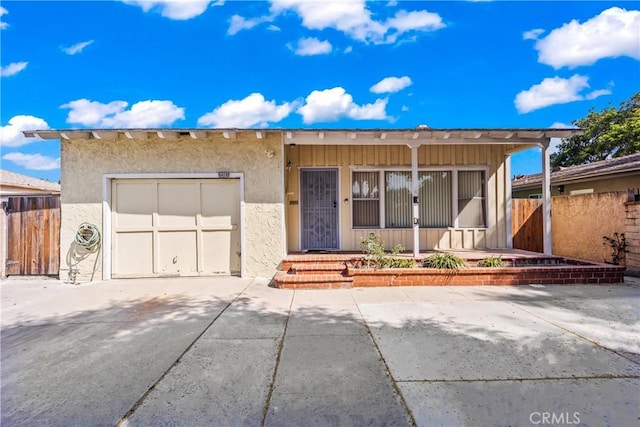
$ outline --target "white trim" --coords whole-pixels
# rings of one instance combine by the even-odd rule
[[[505,157],[504,163],[505,173],[504,171],[505,179],[505,217],[506,239],[506,246],[509,250],[513,248],[512,221],[512,208],[511,163],[511,155],[507,154]]]
[[[543,248],[545,255],[552,255],[551,229],[551,192],[550,185],[551,187],[550,170],[550,145],[548,139],[545,143],[541,143],[540,146],[542,150],[542,172],[543,216]]]
[[[419,196],[418,155],[419,145],[412,145],[411,150],[412,170],[411,168],[412,186],[412,218],[413,240],[413,255],[416,259],[419,255],[420,237],[419,215],[419,203],[415,203]],[[417,138],[418,134],[413,135]]]
[[[102,260],[103,280],[110,280],[112,275],[112,259],[111,255],[112,247],[112,211],[111,207],[112,193],[112,183],[114,179],[224,179],[218,171],[211,173],[111,173],[103,174],[103,199],[102,203],[103,207]],[[246,270],[245,217],[244,172],[230,172],[227,179],[239,179],[240,189],[240,235],[241,269],[240,276],[245,278]]]
[[[285,153],[284,134],[281,133],[281,189],[282,189],[281,193],[282,208],[283,210],[281,216],[282,238],[282,254],[283,258],[287,256],[288,252],[287,217],[288,208],[287,201],[287,192],[285,182],[286,177],[284,176],[289,172],[286,168],[287,156]]]

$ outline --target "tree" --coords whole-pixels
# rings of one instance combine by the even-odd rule
[[[553,167],[560,166],[568,166],[584,164],[615,157],[623,156],[640,152],[640,91],[627,100],[623,101],[618,109],[612,106],[598,112],[591,110],[586,117],[572,122],[575,126],[584,130],[584,134],[567,139],[563,139],[558,152],[551,155],[551,163]]]

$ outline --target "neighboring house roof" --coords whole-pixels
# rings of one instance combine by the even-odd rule
[[[574,181],[594,179],[607,177],[613,175],[627,174],[640,172],[640,153],[604,160],[582,165],[554,168],[550,173],[551,183],[556,184]],[[540,187],[542,182],[542,173],[516,176],[512,182],[512,189],[517,190]]]
[[[22,190],[29,193],[33,192],[52,193],[60,193],[61,189],[60,184],[4,170],[0,170],[0,193],[4,194],[9,193],[13,194],[18,193]]]
[[[337,143],[360,144],[370,143],[374,139],[386,144],[406,144],[412,141],[421,144],[467,144],[471,143],[482,144],[533,144],[549,138],[569,138],[575,135],[582,134],[582,130],[575,128],[456,128],[437,129],[424,126],[414,128],[398,129],[287,129],[278,128],[258,129],[214,129],[206,128],[160,129],[84,129],[34,130],[22,131],[26,137],[36,137],[44,139],[54,139],[81,140],[92,139],[113,140],[122,136],[131,139],[145,139],[150,137],[167,138],[176,138],[180,137],[198,139],[215,135],[230,139],[236,138],[237,134],[255,134],[257,138],[264,138],[266,134],[282,134],[285,143],[290,144],[300,143],[305,144],[333,144]]]

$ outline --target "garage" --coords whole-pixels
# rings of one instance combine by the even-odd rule
[[[169,178],[111,179],[111,274],[113,278],[186,276],[239,275],[241,271],[241,179],[226,175],[230,177],[201,179],[189,178],[173,179]]]

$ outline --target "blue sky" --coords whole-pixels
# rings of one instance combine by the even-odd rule
[[[301,0],[229,1],[189,1],[1,2],[0,144],[2,168],[55,181],[59,180],[59,142],[23,139],[20,130],[54,128],[171,127],[409,128],[424,124],[434,127],[564,127],[589,112],[618,104],[640,90],[640,14],[636,2],[508,2],[348,1],[334,2]],[[538,151],[528,151],[513,157],[512,174],[535,173],[541,169]]]

